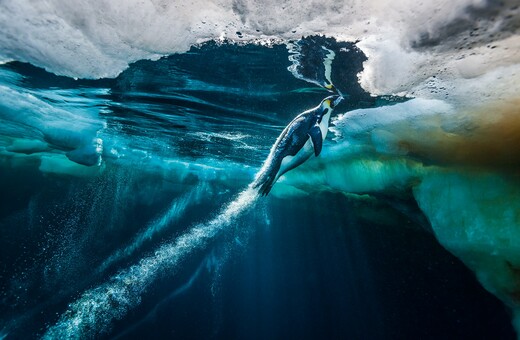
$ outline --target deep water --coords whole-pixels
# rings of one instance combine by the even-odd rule
[[[438,243],[429,221],[414,199],[411,187],[398,182],[383,190],[357,194],[325,189],[311,181],[292,191],[280,187],[267,197],[239,196],[253,179],[280,132],[295,115],[318,104],[329,93],[318,85],[324,84],[322,45],[335,52],[332,81],[347,99],[335,110],[339,113],[405,103],[409,98],[394,96],[372,96],[360,87],[357,76],[367,58],[354,44],[316,37],[301,42],[301,46],[208,43],[162,59],[137,61],[115,78],[88,80],[58,76],[26,63],[12,62],[0,65],[0,260],[0,338],[77,338],[136,339],[149,338],[216,339],[511,339],[515,337],[508,309],[476,281],[475,274]],[[333,154],[340,143],[331,135],[325,143],[324,157]],[[424,159],[424,155],[412,154],[409,160],[437,165],[436,159]]]
[[[202,275],[200,282],[182,296],[168,299],[127,338],[146,336],[152,329],[162,337],[197,338],[235,338],[239,339],[298,338],[306,339],[325,338],[363,339],[444,338],[485,338],[498,336],[505,339],[514,337],[506,311],[494,298],[480,288],[469,271],[456,259],[445,252],[424,232],[416,229],[407,218],[397,214],[386,206],[375,203],[359,205],[336,195],[332,197],[317,197],[299,203],[275,202],[267,208],[271,224],[255,230],[248,245],[220,269]],[[369,209],[394,219],[392,226],[384,221],[375,222],[350,211]],[[318,207],[325,205],[344,213],[323,214]],[[409,225],[397,233],[392,228]]]
[[[230,231],[216,239],[205,249],[193,253],[179,268],[163,273],[148,289],[140,302],[102,338],[138,339],[153,333],[156,338],[314,338],[394,339],[411,338],[515,338],[504,306],[481,287],[467,268],[440,246],[422,224],[395,210],[394,205],[379,199],[352,200],[340,194],[321,195],[295,201],[275,199],[258,203],[254,209],[237,220]],[[33,337],[55,322],[59,313],[84,290],[105,280],[117,267],[98,274],[95,269],[115,250],[126,244],[156,215],[167,209],[170,201],[182,195],[157,176],[145,176],[119,169],[107,171],[101,178],[83,179],[42,176],[32,172],[2,175],[2,189],[13,193],[9,201],[19,204],[2,213],[2,319],[13,327],[15,337]],[[165,230],[146,242],[136,253],[117,262],[122,268],[131,264],[163,242],[170,240],[192,223],[214,213],[229,194],[218,193],[214,187]],[[116,190],[124,184],[126,195]]]

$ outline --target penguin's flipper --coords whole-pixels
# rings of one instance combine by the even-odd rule
[[[310,136],[314,149],[316,158],[321,152],[323,143],[323,140],[321,132],[319,125],[314,125],[309,131],[308,135]]]

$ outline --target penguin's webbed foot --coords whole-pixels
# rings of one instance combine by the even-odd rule
[[[266,180],[259,181],[253,186],[255,189],[259,187],[259,192],[261,195],[262,196],[267,196],[269,193],[271,189],[274,184],[274,180],[275,178],[271,176],[268,176],[264,179]]]

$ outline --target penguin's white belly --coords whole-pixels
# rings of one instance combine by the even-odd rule
[[[314,146],[310,137],[309,137],[307,141],[297,154],[293,156],[287,156],[283,158],[280,169],[276,176],[276,180],[285,173],[290,170],[300,165],[309,159],[314,153]],[[322,139],[325,140],[328,130],[330,115],[330,111],[324,115],[321,122],[319,126],[321,131]]]
[[[319,126],[320,126],[320,130],[322,135],[322,138],[324,141],[327,135],[331,111],[329,110],[323,117],[321,122]]]
[[[287,156],[283,158],[280,169],[277,174],[277,179],[286,172],[300,165],[306,161],[314,152],[312,143],[310,137],[303,147],[299,150],[297,154],[293,156]]]

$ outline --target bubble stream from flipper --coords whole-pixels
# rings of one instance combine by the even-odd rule
[[[208,222],[199,224],[195,226],[172,242],[162,246],[152,255],[143,259],[138,263],[116,274],[107,282],[85,292],[76,301],[69,305],[68,310],[62,314],[57,323],[49,328],[42,339],[66,339],[91,338],[104,332],[108,331],[113,321],[123,318],[128,311],[139,303],[142,295],[160,274],[166,271],[174,271],[177,265],[192,252],[204,247],[209,241],[215,237],[243,213],[253,206],[258,196],[257,191],[249,187],[243,191],[232,201],[225,206],[217,216]]]

